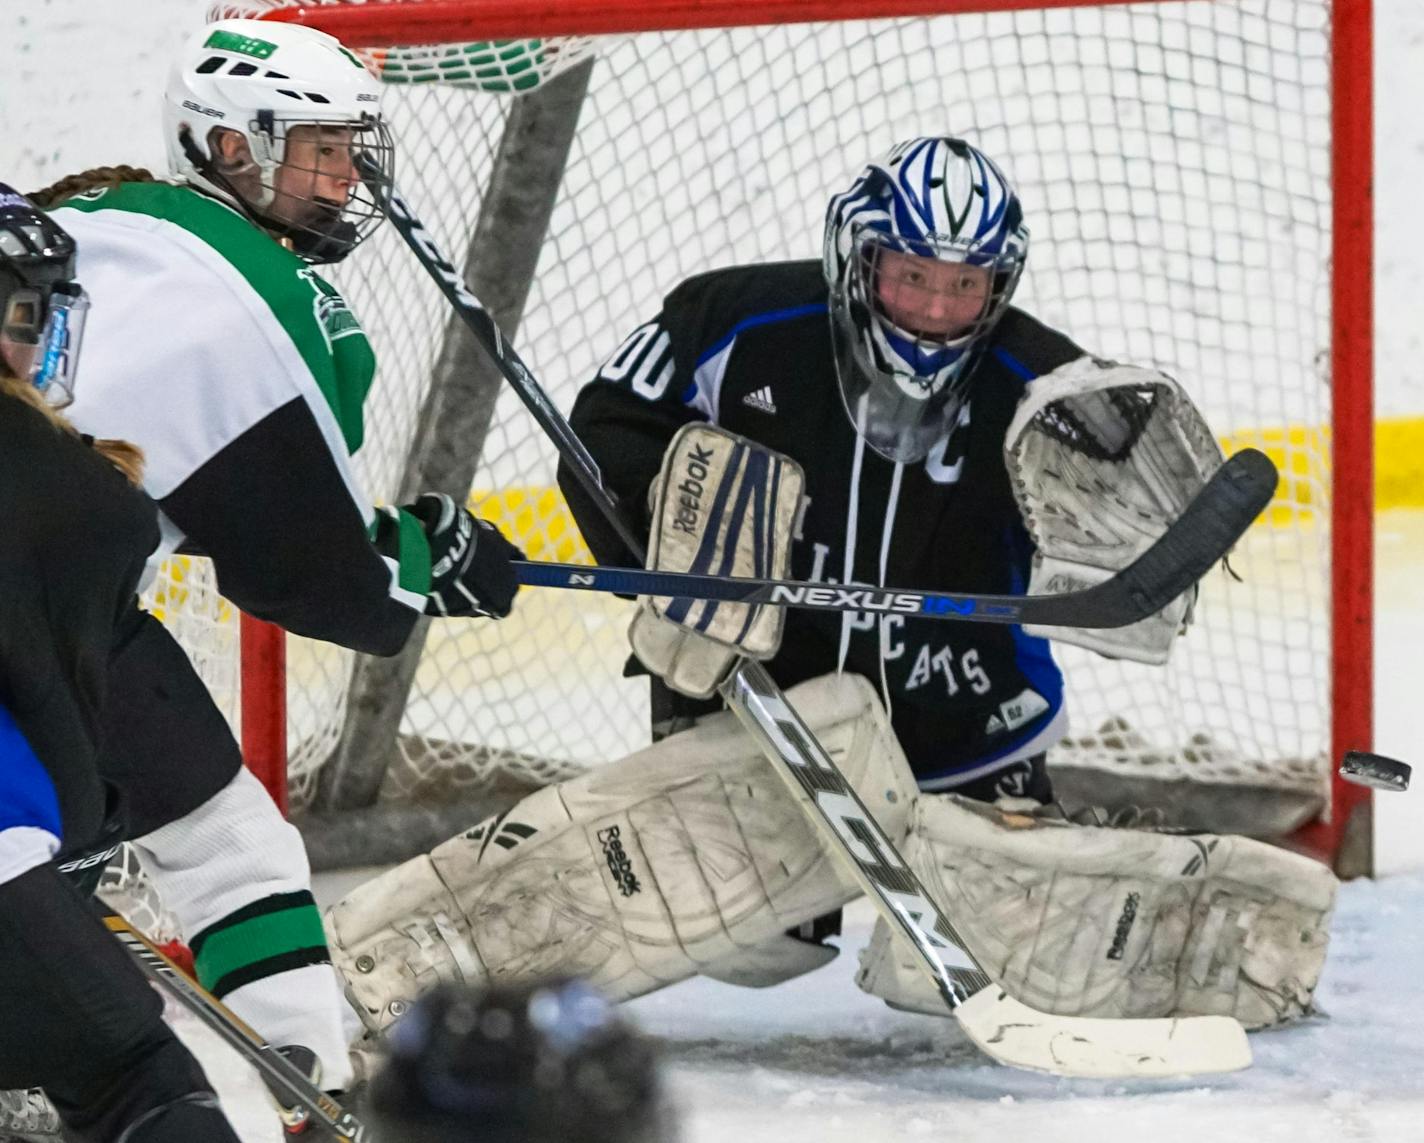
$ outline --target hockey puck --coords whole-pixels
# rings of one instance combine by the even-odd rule
[[[1347,751],[1340,767],[1341,776],[1352,782],[1376,789],[1392,791],[1404,791],[1408,789],[1411,775],[1411,768],[1408,764],[1382,755],[1361,751]]]

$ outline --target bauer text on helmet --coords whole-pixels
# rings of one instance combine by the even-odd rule
[[[164,130],[172,175],[228,202],[310,262],[338,262],[379,225],[382,214],[356,171],[360,155],[388,181],[393,171],[393,146],[379,109],[382,88],[357,57],[331,36],[306,27],[247,20],[226,20],[205,27],[187,42],[173,68],[165,98]]]
[[[26,198],[0,182],[0,370],[35,384],[52,404],[63,405],[71,399],[88,300],[75,278],[75,247],[73,240],[50,216],[38,210]]]
[[[847,190],[831,199],[827,213],[823,262],[828,286],[837,375],[848,416],[870,446],[891,460],[909,462],[921,459],[955,422],[967,396],[973,364],[1008,305],[1024,265],[1029,241],[1018,198],[1001,170],[975,147],[952,137],[926,137],[903,142],[865,168]]]

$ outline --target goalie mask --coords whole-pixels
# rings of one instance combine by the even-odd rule
[[[173,69],[165,96],[164,128],[171,174],[224,200],[314,264],[340,261],[379,225],[383,216],[362,176],[390,184],[395,150],[380,112],[381,86],[358,58],[330,35],[302,26],[251,20],[225,20],[205,27],[186,43]]]
[[[89,301],[75,278],[76,243],[55,221],[9,187],[0,182],[0,365],[39,388],[51,405],[63,406],[72,399],[75,372]]]
[[[930,137],[901,142],[885,157],[868,165],[848,190],[832,199],[827,210],[823,264],[830,295],[830,313],[839,387],[851,423],[872,448],[894,462],[917,462],[950,430],[963,407],[974,362],[1009,303],[1024,266],[1029,241],[1019,201],[1001,170],[973,146],[954,138]]]

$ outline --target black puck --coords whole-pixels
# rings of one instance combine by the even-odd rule
[[[1409,764],[1378,754],[1361,751],[1347,751],[1340,767],[1340,774],[1349,781],[1376,789],[1392,791],[1404,791],[1408,789],[1411,775],[1411,768]]]

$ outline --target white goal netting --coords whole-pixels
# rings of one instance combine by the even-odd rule
[[[386,106],[399,145],[398,184],[446,251],[464,256],[515,93],[535,89],[555,65],[593,57],[591,85],[515,345],[561,408],[681,278],[719,265],[818,256],[823,205],[870,156],[915,133],[962,133],[997,159],[1020,190],[1033,239],[1017,303],[1101,355],[1159,367],[1182,380],[1226,442],[1267,448],[1286,474],[1277,505],[1232,561],[1243,582],[1211,576],[1193,629],[1165,670],[1111,663],[1065,648],[1073,735],[1054,760],[1324,793],[1329,733],[1330,622],[1328,601],[1331,172],[1328,2],[1172,0],[1111,6],[627,35],[596,41],[481,41],[372,55],[389,81]],[[646,683],[622,679],[627,606],[602,596],[527,589],[510,621],[435,623],[404,714],[383,797],[479,783],[503,766],[543,781],[626,753],[648,741]],[[393,497],[447,319],[446,306],[389,227],[332,274],[372,336],[380,363],[359,470],[374,496]],[[498,401],[471,496],[535,558],[588,558],[554,487],[555,452],[510,393]],[[344,652],[290,639],[289,748],[293,801],[299,805],[342,731],[351,658]],[[169,612],[184,611],[185,639],[223,675],[232,623],[214,603],[201,568],[187,567],[183,584],[164,587]],[[230,672],[216,685],[231,705],[238,701]]]

